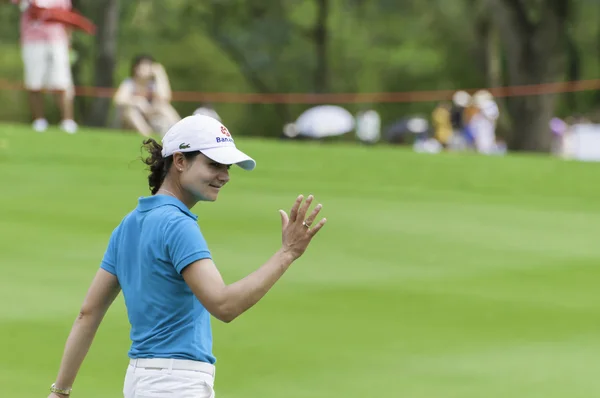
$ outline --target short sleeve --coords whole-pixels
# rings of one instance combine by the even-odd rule
[[[116,250],[117,244],[116,244],[118,229],[116,227],[113,231],[109,240],[108,246],[104,254],[104,256],[101,262],[101,268],[114,275],[116,275],[116,257],[117,259]]]
[[[211,258],[211,253],[196,221],[186,216],[182,216],[171,220],[168,224],[165,231],[165,238],[167,254],[177,272],[181,274],[184,268],[196,261],[207,258]]]

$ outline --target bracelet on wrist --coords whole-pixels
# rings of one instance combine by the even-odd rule
[[[56,387],[56,383],[53,383],[50,389],[51,392],[53,393],[60,394],[68,396],[71,394],[72,388],[61,389],[61,388]]]

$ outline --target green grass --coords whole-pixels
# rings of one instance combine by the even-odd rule
[[[219,398],[323,397],[485,398],[588,398],[600,395],[600,379],[596,376],[600,357],[598,288],[600,255],[599,164],[567,162],[540,156],[485,157],[453,154],[423,155],[393,148],[285,143],[237,138],[238,146],[255,157],[259,167],[252,173],[232,168],[232,180],[216,203],[200,204],[194,209],[224,278],[230,283],[259,267],[280,245],[279,207],[288,209],[298,193],[315,193],[329,222],[306,253],[259,304],[230,325],[213,322],[217,365],[216,391]],[[44,397],[55,378],[65,339],[105,249],[111,230],[147,191],[146,175],[139,158],[140,137],[87,129],[72,137],[55,130],[39,135],[25,127],[6,125],[0,127],[0,265],[0,382],[5,396]],[[129,346],[128,325],[121,296],[105,319],[75,384],[74,397],[120,397]]]

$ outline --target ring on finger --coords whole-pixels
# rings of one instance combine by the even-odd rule
[[[310,228],[310,224],[305,221],[303,221],[302,225],[307,228]]]

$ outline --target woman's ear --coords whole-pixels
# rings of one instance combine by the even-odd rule
[[[183,171],[186,166],[186,159],[184,155],[181,153],[177,152],[173,154],[173,167],[179,172]]]

